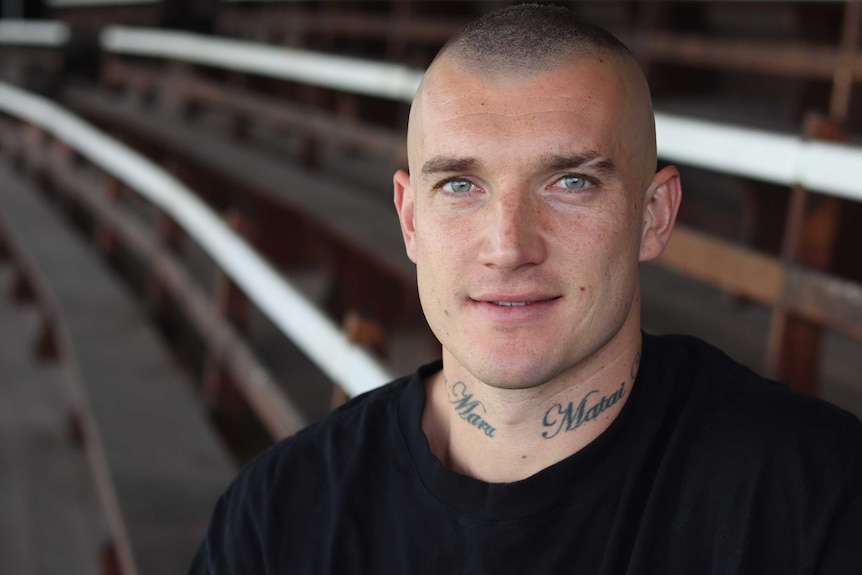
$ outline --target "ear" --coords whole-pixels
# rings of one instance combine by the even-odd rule
[[[414,206],[414,198],[410,182],[410,177],[408,173],[403,170],[399,170],[393,175],[394,193],[394,201],[398,215],[408,257],[415,263],[416,262],[415,251],[415,229]]]
[[[678,170],[673,166],[668,166],[656,173],[645,197],[643,230],[640,251],[640,261],[650,261],[659,257],[670,239],[680,204],[681,196],[681,184]]]

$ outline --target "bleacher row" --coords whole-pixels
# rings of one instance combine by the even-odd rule
[[[391,9],[350,18],[333,2],[248,3],[221,3],[220,31],[237,35],[254,31],[259,40],[291,39],[292,47],[176,32],[105,26],[97,36],[101,62],[97,78],[71,74],[63,47],[76,40],[76,17],[38,38],[0,20],[0,42],[14,49],[0,52],[0,64],[18,84],[47,92],[53,102],[8,85],[0,86],[0,147],[4,155],[0,200],[0,236],[22,286],[36,295],[43,315],[42,355],[59,357],[72,373],[84,399],[76,410],[112,534],[104,556],[105,572],[160,573],[180,571],[232,466],[206,415],[231,436],[257,425],[272,439],[287,435],[326,412],[327,407],[435,356],[434,342],[421,323],[411,265],[406,259],[389,197],[391,170],[404,164],[403,133],[407,105],[427,57],[478,6],[460,7],[425,24],[427,6],[417,2],[392,3]],[[657,114],[661,160],[681,163],[695,182],[712,181],[693,201],[660,266],[771,310],[763,369],[793,384],[818,381],[824,370],[818,350],[826,332],[841,334],[857,347],[862,339],[862,246],[857,240],[862,190],[855,177],[862,165],[862,148],[835,142],[854,138],[852,89],[839,98],[849,69],[850,86],[860,75],[848,53],[858,53],[859,2],[831,3],[823,10],[851,22],[833,53],[832,103],[793,133],[716,122],[667,112]],[[682,53],[687,66],[715,67],[716,39],[642,35],[632,45],[653,46],[641,54]],[[772,221],[761,214],[779,194],[783,222],[766,241],[734,229],[733,218]],[[646,20],[673,19],[672,8],[648,9],[620,1],[613,9]],[[762,57],[772,71],[787,45],[778,40]],[[146,304],[138,307],[118,285],[119,274]],[[383,39],[384,49],[376,52],[353,36]],[[69,222],[89,236],[94,251],[67,229]],[[110,21],[89,6],[88,26]],[[655,48],[671,40],[690,49]],[[709,192],[716,180],[730,186]],[[157,11],[149,2],[137,14]],[[584,10],[607,11],[593,2]],[[163,333],[155,336],[153,316]]]

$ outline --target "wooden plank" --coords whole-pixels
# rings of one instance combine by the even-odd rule
[[[784,282],[784,271],[782,265],[776,259],[683,226],[677,225],[664,253],[657,263],[665,267],[728,291],[734,294],[768,305],[773,305],[778,301]]]
[[[776,42],[768,43],[760,41],[714,39],[698,36],[654,31],[635,40],[636,51],[642,56],[650,59],[702,67],[742,70],[772,75],[810,78],[831,80],[834,72],[839,63],[839,53],[836,47],[805,44],[796,42]],[[853,76],[859,76],[857,69]]]
[[[59,73],[65,62],[65,58],[64,53],[56,49],[10,47],[0,47],[0,60],[5,68],[10,68],[17,67],[26,70],[37,70],[41,72]]]
[[[818,271],[793,266],[787,269],[786,278],[786,290],[784,296],[787,307],[797,314],[812,322],[835,330],[862,341],[862,287],[857,283],[833,277]]]
[[[768,306],[781,304],[791,312],[807,320],[862,340],[862,287],[857,283],[832,276],[822,272],[796,265],[786,266],[780,260],[678,225],[664,255],[656,262],[661,266]]]
[[[5,229],[16,238],[16,256],[30,262],[38,273],[37,290],[54,311],[64,355],[69,360],[70,374],[86,404],[82,407],[86,443],[120,563],[125,573],[150,574],[174,572],[186,567],[208,523],[212,506],[235,471],[208,425],[190,387],[139,310],[130,304],[127,293],[75,236],[71,235],[57,216],[36,200],[36,192],[4,169],[0,171],[0,215]]]
[[[339,262],[345,257],[361,257],[362,276],[336,279],[339,285],[360,286],[367,281],[372,269],[374,278],[405,297],[383,304],[375,293],[363,304],[350,306],[359,309],[375,309],[375,314],[388,325],[413,325],[422,319],[415,304],[415,267],[406,256],[400,231],[387,195],[370,201],[355,185],[328,174],[308,170],[294,164],[259,153],[250,146],[231,141],[219,133],[185,125],[170,116],[152,111],[144,118],[139,116],[135,107],[92,92],[77,91],[68,97],[67,105],[100,123],[116,126],[162,150],[168,150],[193,169],[218,175],[223,190],[243,190],[243,201],[279,204],[302,215],[314,225],[315,239],[326,261]],[[343,266],[334,265],[331,269],[342,270]]]
[[[73,573],[96,573],[98,549],[107,532],[85,453],[67,440],[64,421],[75,408],[75,400],[62,368],[41,364],[26,349],[39,330],[39,313],[31,307],[11,305],[0,298],[0,470],[0,556],[0,569],[3,573],[58,575]],[[0,291],[4,290],[14,278],[8,266],[0,265]]]
[[[286,45],[308,44],[309,36],[315,36],[314,40],[326,39],[367,38],[386,42],[401,36],[414,44],[421,44],[430,58],[442,44],[466,25],[468,21],[457,17],[440,17],[428,14],[418,14],[407,17],[400,13],[375,15],[352,11],[328,11],[324,14],[294,10],[286,12],[279,10],[259,10],[255,13],[226,7],[220,15],[218,27],[223,33],[240,35],[263,41],[283,39]],[[410,2],[399,2],[392,8],[397,9],[409,6]]]
[[[381,157],[393,163],[406,157],[405,144],[402,134],[367,124],[330,115],[313,108],[274,98],[245,89],[193,76],[186,66],[181,74],[165,74],[164,70],[153,66],[133,65],[114,58],[103,69],[103,80],[110,85],[124,85],[143,94],[150,93],[157,85],[163,97],[178,98],[185,102],[186,107],[197,110],[201,105],[215,106],[247,118],[252,121],[289,130],[305,130],[313,132],[328,144],[357,147],[367,154]]]
[[[115,204],[107,200],[84,174],[78,173],[67,163],[50,163],[37,149],[29,148],[27,152],[37,164],[50,171],[55,182],[85,206],[95,219],[117,231],[118,240],[135,254],[151,271],[151,279],[176,302],[212,353],[225,368],[272,437],[277,440],[297,432],[308,423],[291,402],[280,390],[272,375],[262,366],[253,353],[232,327],[213,312],[212,304],[202,289],[196,287],[189,274],[171,253],[156,237],[157,232],[151,232],[139,221],[125,213]]]
[[[862,284],[835,277],[820,271],[796,265],[786,265],[776,258],[755,252],[683,227],[678,226],[664,254],[657,263],[664,267],[744,297],[748,297],[768,306],[777,306],[782,317],[792,317],[796,323],[785,322],[780,328],[788,330],[790,342],[785,345],[803,355],[803,361],[811,362],[811,332],[819,339],[824,327],[862,341]],[[798,382],[799,389],[814,390]],[[810,346],[807,350],[799,351],[799,346]]]
[[[851,102],[854,77],[854,60],[857,64],[855,68],[862,70],[862,55],[858,50],[860,34],[862,27],[862,2],[858,1],[846,3],[844,16],[842,34],[837,63],[832,78],[832,91],[830,103],[830,117],[838,123],[844,123],[848,115]]]

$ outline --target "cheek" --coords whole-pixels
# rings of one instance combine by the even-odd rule
[[[613,251],[620,243],[623,234],[619,224],[612,214],[595,211],[573,215],[567,214],[562,217],[555,218],[551,224],[545,226],[546,236],[560,249],[568,253],[574,260],[582,263],[602,259],[601,254]]]
[[[636,271],[638,265],[639,247],[639,228],[628,221],[624,226],[619,225],[620,215],[603,217],[593,214],[588,217],[566,222],[563,227],[555,226],[557,230],[556,237],[560,239],[556,244],[563,273],[576,283],[580,292],[589,292],[590,297],[602,297],[601,293],[593,292],[614,293],[628,289],[630,278]]]
[[[453,234],[438,225],[430,226],[426,223],[420,227],[418,225],[415,245],[416,256],[417,281],[423,306],[427,306],[436,313],[445,305],[445,295],[452,292],[454,283],[460,274],[458,266],[459,256],[458,242],[454,240]]]
[[[637,260],[643,224],[643,215],[640,203],[637,198],[627,197],[616,203],[613,210],[609,211],[603,221],[604,232],[607,237],[606,243],[609,250],[613,250],[620,255],[628,254]]]
[[[446,272],[467,256],[471,244],[470,239],[474,237],[473,231],[474,227],[473,222],[466,218],[443,217],[425,212],[425,217],[415,219],[417,259],[424,260],[425,267],[436,268],[439,273]]]
[[[447,296],[455,292],[454,280],[455,276],[452,272],[451,267],[441,263],[439,259],[431,257],[427,254],[423,254],[417,264],[417,273],[418,293],[421,306],[427,322],[432,332],[439,341],[448,341],[451,332],[450,323],[455,302]]]

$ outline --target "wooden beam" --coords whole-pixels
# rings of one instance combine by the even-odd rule
[[[668,269],[769,306],[781,305],[789,312],[804,320],[845,334],[862,341],[862,285],[816,270],[797,265],[785,265],[780,260],[682,226],[678,226],[669,245],[657,263]]]
[[[218,316],[232,322],[240,329],[246,329],[251,309],[251,303],[247,296],[242,290],[223,270],[219,269],[216,273],[216,282],[213,298],[213,309]],[[235,232],[253,244],[255,233],[254,224],[247,216],[237,209],[230,209],[225,215],[225,221]]]
[[[16,142],[31,160],[51,170],[55,183],[67,193],[74,196],[93,216],[95,220],[116,230],[119,241],[138,257],[141,262],[151,270],[150,280],[158,284],[158,288],[172,299],[220,364],[273,439],[277,440],[293,433],[305,426],[308,422],[281,390],[271,375],[229,323],[214,313],[210,299],[195,283],[189,274],[157,238],[155,232],[127,213],[115,202],[111,202],[86,174],[77,170],[74,164],[49,164],[43,147]]]
[[[830,80],[839,64],[840,57],[837,47],[811,45],[795,42],[775,42],[771,43],[739,40],[709,39],[701,36],[684,35],[655,31],[635,40],[636,52],[653,61],[665,61],[694,66],[741,70],[779,76],[804,77]]]
[[[858,1],[847,2],[845,7],[842,34],[837,63],[833,73],[832,82],[832,91],[830,103],[830,117],[835,121],[842,124],[846,121],[851,101],[854,77],[854,60],[856,60],[856,69],[862,69],[862,58],[858,49],[860,30],[862,26],[862,2]]]
[[[183,99],[224,108],[233,113],[255,118],[267,125],[310,132],[323,141],[345,146],[358,147],[368,154],[378,155],[390,159],[398,158],[404,143],[402,134],[343,117],[336,117],[308,107],[254,93],[247,89],[231,87],[191,76],[180,81],[176,79],[167,80],[164,87]]]
[[[814,270],[794,266],[786,269],[785,305],[795,313],[816,324],[829,327],[848,336],[862,341],[862,285]]]
[[[780,262],[771,257],[752,250],[683,226],[677,226],[664,253],[657,263],[665,267],[738,295],[770,306],[775,304],[779,299],[784,281],[784,269]]]
[[[786,288],[773,312],[767,349],[766,370],[768,375],[787,383],[793,388],[812,393],[817,390],[818,371],[821,342],[821,326],[816,322],[794,312]],[[838,198],[811,193],[801,186],[795,186],[792,191],[782,250],[782,261],[787,265],[798,264],[818,270],[829,270],[838,227],[840,202]],[[821,116],[811,115],[805,121],[805,136],[822,140],[836,140],[841,137],[833,123]]]

